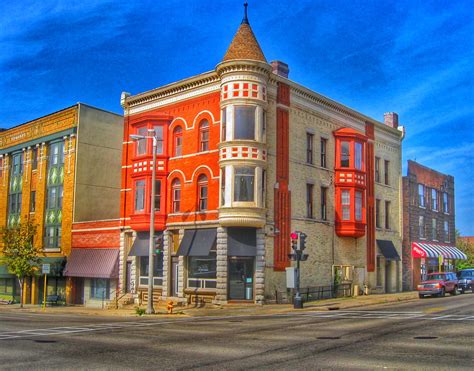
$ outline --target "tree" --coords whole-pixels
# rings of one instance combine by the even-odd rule
[[[39,255],[42,254],[41,249],[34,246],[33,241],[37,228],[38,227],[30,221],[11,227],[3,228],[1,232],[3,243],[3,256],[0,258],[3,264],[6,264],[8,271],[16,276],[18,280],[20,288],[20,306],[23,307],[23,286],[26,277],[32,276],[37,269],[41,259]]]
[[[460,233],[457,229],[456,232],[456,247],[457,247],[463,252],[467,255],[467,260],[460,261],[457,265],[457,270],[467,268],[474,267],[474,244],[464,239],[461,239]]]

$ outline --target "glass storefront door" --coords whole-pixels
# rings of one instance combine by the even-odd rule
[[[229,282],[229,290],[228,292],[229,300],[253,300],[254,296],[254,263],[255,265],[254,257],[229,257],[229,264],[228,276]]]

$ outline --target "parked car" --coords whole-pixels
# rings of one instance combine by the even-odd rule
[[[458,281],[455,273],[451,272],[440,272],[438,273],[434,273],[428,274],[427,279],[423,281],[417,286],[417,290],[419,293],[419,297],[423,298],[427,295],[444,297],[446,292],[452,295],[458,295]]]
[[[474,268],[469,268],[471,269],[464,269],[457,272],[458,284],[459,289],[461,293],[465,294],[465,291],[470,290],[474,293]]]

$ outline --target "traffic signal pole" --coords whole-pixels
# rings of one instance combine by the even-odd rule
[[[294,307],[295,309],[299,309],[303,308],[303,304],[302,299],[300,292],[300,269],[301,253],[297,252],[296,257],[296,265],[297,263],[296,272],[296,283],[295,281],[296,288],[296,292],[294,300]]]
[[[306,239],[307,235],[302,232],[296,231],[291,233],[291,247],[295,253],[289,254],[290,260],[296,260],[296,270],[295,285],[296,291],[293,303],[295,309],[299,309],[303,308],[303,303],[300,291],[300,261],[304,261],[308,259],[308,255],[303,253],[303,251],[306,247]]]

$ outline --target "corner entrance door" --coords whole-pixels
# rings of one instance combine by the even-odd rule
[[[170,296],[173,297],[177,297],[178,295],[178,287],[179,267],[179,257],[172,257],[171,265]]]
[[[229,284],[228,282],[229,288],[228,294],[229,300],[253,300],[254,296],[253,290],[254,286],[254,257],[231,257],[229,260],[229,268],[228,272]]]

